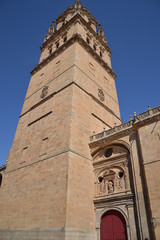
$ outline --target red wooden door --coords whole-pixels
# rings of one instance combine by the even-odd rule
[[[113,210],[106,213],[103,217],[101,221],[101,225],[100,230],[101,240],[127,240],[126,223],[124,218],[120,212],[116,211]]]

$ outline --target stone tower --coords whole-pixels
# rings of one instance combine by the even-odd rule
[[[108,130],[121,122],[115,84],[115,74],[112,69],[110,59],[111,51],[107,44],[103,29],[99,23],[97,30],[97,21],[80,2],[76,1],[74,5],[69,7],[63,14],[58,17],[56,23],[52,22],[41,48],[41,54],[39,63],[31,72],[31,78],[20,117],[13,144],[8,157],[6,170],[3,176],[0,192],[0,207],[1,211],[0,226],[0,239],[6,240],[11,238],[15,240],[50,239],[58,240],[62,239],[95,239],[95,223],[93,199],[94,191],[94,181],[92,160],[88,144],[90,135],[94,132],[102,132],[104,128]]]

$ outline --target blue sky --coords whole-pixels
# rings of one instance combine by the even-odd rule
[[[160,102],[160,78],[159,74],[160,68],[160,0],[155,0],[82,0],[82,2],[103,26],[109,46],[112,50],[112,66],[117,76],[116,83],[121,112],[121,116],[124,122],[128,121],[130,116],[135,111],[139,113],[146,111],[149,104],[153,107],[158,106]],[[0,165],[5,164],[8,152],[12,144],[18,121],[29,82],[30,78],[30,72],[38,62],[40,55],[40,46],[49,27],[53,19],[58,17],[68,6],[74,3],[74,0],[4,0],[0,0],[0,43],[1,47],[0,54],[0,79],[1,83],[0,104],[1,113],[0,124],[0,131],[1,135],[0,142]]]

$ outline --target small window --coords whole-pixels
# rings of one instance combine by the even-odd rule
[[[58,50],[59,46],[59,42],[56,43],[56,47]]]
[[[96,45],[94,43],[93,48],[95,52],[96,50]]]
[[[102,55],[103,57],[101,50],[100,52],[100,56],[102,59]]]
[[[58,65],[60,63],[60,59],[57,63],[56,61],[56,65]]]
[[[0,172],[0,186],[1,188],[2,180],[2,174]]]
[[[87,44],[90,44],[90,40],[87,36],[86,42],[87,40]]]
[[[24,162],[26,159],[27,154],[28,150],[28,146],[27,146],[22,149],[21,162]]]
[[[93,69],[94,65],[91,63],[90,64],[90,65]]]
[[[40,156],[46,155],[47,153],[48,137],[47,137],[43,139],[42,140],[40,154]]]
[[[50,48],[49,51],[49,55],[53,54],[52,53],[52,48]]]
[[[64,39],[64,44],[67,40],[67,36],[65,36]]]

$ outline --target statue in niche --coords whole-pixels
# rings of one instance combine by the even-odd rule
[[[108,181],[105,181],[104,192],[104,194],[108,194]]]
[[[117,177],[118,181],[117,188],[120,189],[122,189],[122,180],[118,175],[118,179]]]
[[[114,186],[112,181],[110,181],[112,180],[108,181],[108,191],[109,195],[111,192],[112,194],[114,190]]]
[[[100,183],[100,195],[103,195],[104,191],[104,187],[103,183]]]

